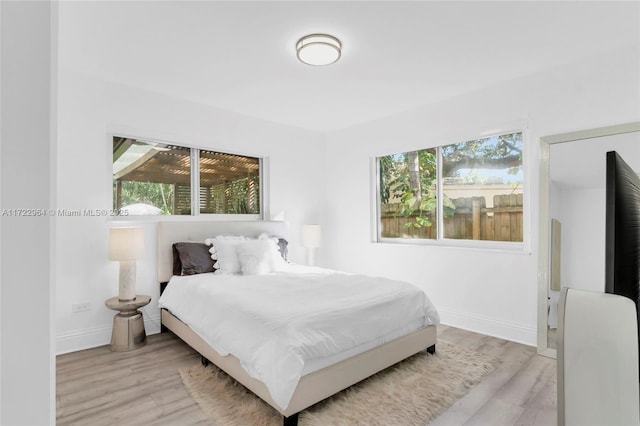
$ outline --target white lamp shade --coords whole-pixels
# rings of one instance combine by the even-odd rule
[[[143,228],[139,227],[119,227],[117,228],[110,228],[109,239],[109,259],[117,261],[130,260],[135,260],[143,258],[145,249]]]
[[[315,248],[320,247],[321,239],[321,226],[316,224],[310,224],[306,225],[303,225],[302,232],[302,246],[306,248]]]

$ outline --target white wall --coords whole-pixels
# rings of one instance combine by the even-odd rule
[[[51,171],[55,166],[51,161],[52,139],[52,97],[56,96],[52,88],[52,61],[56,60],[50,37],[55,34],[54,5],[43,2],[0,2],[1,56],[0,60],[1,122],[0,174],[1,186],[0,208],[7,214],[2,214],[0,224],[2,229],[1,252],[0,344],[2,351],[0,361],[0,404],[1,410],[0,425],[42,425],[55,423],[55,361],[52,355],[52,298],[54,293],[50,264],[52,233],[51,219],[47,214],[35,216],[18,212],[25,211],[32,213],[45,211],[49,208]]]
[[[536,340],[537,270],[538,179],[539,138],[546,135],[635,121],[640,118],[639,49],[637,45],[587,60],[510,82],[402,114],[329,134],[327,138],[327,162],[332,171],[327,177],[327,198],[324,253],[331,267],[404,279],[424,287],[440,312],[444,323],[534,345]],[[371,195],[372,187],[370,166],[372,157],[466,140],[495,129],[511,130],[509,124],[524,121],[529,123],[525,166],[527,173],[526,187],[531,196],[529,210],[533,233],[524,237],[531,242],[531,254],[442,247],[372,243]]]
[[[604,292],[605,268],[605,187],[589,189],[566,189],[562,191],[561,208],[562,235],[561,260],[562,267],[561,274],[561,286],[594,291]]]
[[[111,173],[112,142],[109,135],[115,133],[173,142],[185,145],[270,158],[270,209],[273,214],[283,211],[289,224],[290,258],[303,263],[305,254],[299,244],[302,223],[322,222],[324,218],[321,196],[324,189],[324,137],[319,134],[270,123],[209,107],[112,83],[100,81],[67,71],[61,62],[59,86],[59,141],[57,153],[58,168],[56,209],[110,209],[112,204]],[[104,300],[117,294],[118,264],[107,260],[108,229],[114,221],[103,217],[58,217],[56,296],[57,332],[57,352],[61,353],[109,343],[114,312],[104,307]],[[147,334],[159,331],[158,286],[156,278],[156,221],[139,221],[145,228],[147,255],[138,265],[137,292],[151,296],[153,300],[145,309]],[[80,313],[71,313],[72,303],[89,302],[92,310]]]
[[[304,223],[323,223],[323,246],[318,253],[320,265],[409,280],[425,288],[440,311],[445,323],[532,344],[536,341],[537,233],[525,236],[532,252],[517,253],[430,246],[411,246],[371,243],[371,157],[459,141],[518,123],[529,123],[526,161],[530,211],[528,224],[537,224],[538,173],[538,137],[550,134],[639,120],[639,58],[637,45],[592,59],[500,85],[406,113],[332,133],[326,136],[254,119],[197,104],[112,83],[95,80],[66,70],[62,61],[59,85],[59,129],[56,207],[62,209],[109,208],[111,204],[111,133],[120,133],[202,147],[270,157],[271,212],[285,211],[291,226],[291,253],[293,260],[302,261],[305,257],[299,245],[299,228]],[[57,226],[56,303],[57,349],[58,353],[108,343],[113,313],[104,307],[104,301],[117,292],[117,264],[107,261],[107,231],[112,221],[106,218],[60,217]],[[155,275],[155,222],[144,222],[149,254],[138,266],[138,292],[154,297],[147,310],[147,332],[158,330],[157,289]],[[92,309],[87,313],[71,314],[72,303],[90,302]],[[61,13],[60,34],[64,41],[65,16]],[[61,58],[66,47],[60,42]]]

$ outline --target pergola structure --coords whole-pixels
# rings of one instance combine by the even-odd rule
[[[115,209],[122,208],[122,187],[125,182],[143,182],[169,184],[173,186],[173,214],[191,214],[191,149],[177,146],[148,143],[129,138],[113,137],[113,160],[114,164],[134,146],[145,145],[149,147],[113,174],[113,180],[116,187],[115,194]],[[200,213],[259,213],[259,190],[260,164],[258,158],[237,155],[199,149],[200,205]]]

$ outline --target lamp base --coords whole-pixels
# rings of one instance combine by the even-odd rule
[[[316,260],[316,249],[314,248],[307,248],[307,265],[310,266],[315,266]]]
[[[125,260],[120,262],[119,275],[119,293],[118,297],[120,301],[130,301],[135,300],[136,296],[135,284],[136,276],[136,260]]]

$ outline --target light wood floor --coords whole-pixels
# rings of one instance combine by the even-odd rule
[[[171,333],[149,335],[147,346],[136,351],[121,353],[110,352],[107,346],[57,356],[57,425],[204,425],[209,423],[183,385],[177,369],[199,363],[199,355]],[[499,357],[503,361],[496,369],[464,397],[431,423],[433,425],[556,425],[556,364],[554,360],[537,355],[532,347],[446,326],[439,326],[438,339]]]

